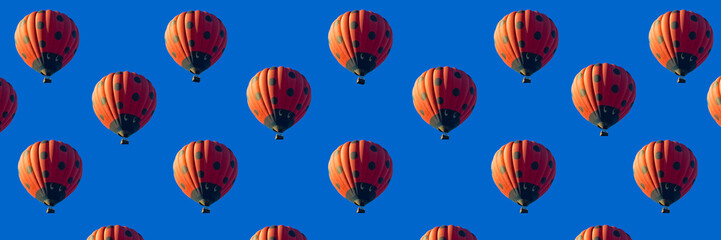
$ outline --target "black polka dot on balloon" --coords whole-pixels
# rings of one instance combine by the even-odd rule
[[[352,29],[356,29],[358,26],[358,22],[354,21],[353,20],[350,24],[350,28]]]
[[[390,160],[386,160],[385,164],[386,168],[390,168],[391,164]]]
[[[659,35],[658,37],[657,35],[656,41],[657,39],[657,43],[663,43],[663,37]]]
[[[543,37],[542,36],[541,32],[537,31],[534,33],[534,39],[539,40]]]
[[[435,78],[434,81],[434,85],[437,86],[441,86],[443,81],[442,80],[441,78]]]
[[[189,40],[188,43],[189,46],[192,47],[195,45],[195,41],[193,40]]]
[[[296,106],[296,110],[301,110],[302,106],[302,104],[297,104]]]
[[[522,29],[524,27],[524,23],[519,21],[520,22],[516,22],[516,28],[518,29]]]
[[[307,95],[309,91],[309,88],[308,87],[304,87],[304,91],[303,89],[304,93],[305,94]]]
[[[682,148],[680,145],[677,145],[673,148],[678,152],[682,152],[683,149]]]
[[[545,184],[547,180],[547,178],[546,177],[542,177],[541,180],[541,184]]]
[[[521,178],[523,175],[522,171],[519,170],[518,172],[517,170],[515,174],[517,178]]]
[[[120,83],[115,83],[114,86],[114,90],[118,91],[122,89],[122,84]]]
[[[679,24],[678,23],[677,21],[672,21],[670,25],[670,28],[673,29],[677,29]]]
[[[214,53],[217,52],[218,48],[218,46],[214,46],[212,50]]]
[[[40,155],[40,159],[47,159],[48,155],[48,153],[43,151],[44,152],[40,152],[39,157]]]
[[[452,90],[452,94],[455,96],[459,96],[460,95],[460,91],[459,88],[455,88]]]
[[[579,93],[581,97],[585,97],[587,94],[586,90],[585,89],[581,89],[579,92]]]
[[[134,101],[138,101],[140,97],[138,93],[134,93],[132,96],[132,100]]]
[[[213,163],[213,168],[216,170],[220,170],[221,166],[220,162],[217,161]]]
[[[611,90],[613,93],[617,93],[619,90],[619,86],[617,85],[612,85]]]
[[[353,159],[357,159],[358,155],[358,153],[356,152],[351,152],[350,154],[350,158]]]
[[[551,31],[551,35],[553,39],[554,38],[556,37],[556,32],[555,31]]]
[[[195,152],[195,156],[194,154],[195,159],[202,159],[203,157],[203,153],[201,152]]]
[[[64,19],[61,15],[57,15],[56,18],[58,21],[63,22],[64,20]]]
[[[463,109],[461,110],[466,110],[467,108],[467,104],[463,104],[461,108]]]
[[[693,22],[697,22],[698,20],[697,16],[695,15],[691,15],[690,18]]]
[[[379,54],[383,52],[383,47],[379,47],[377,52],[379,53]]]
[[[66,166],[67,165],[63,162],[59,162],[58,165],[57,165],[60,170],[64,170]]]
[[[543,51],[544,53],[548,53],[549,51],[549,47],[545,47]]]
[[[531,164],[531,167],[533,170],[537,170],[539,166],[539,163],[536,161],[535,161]]]
[[[204,176],[204,171],[200,170],[197,172],[197,176],[200,178],[203,178]]]
[[[538,15],[537,14],[536,19],[537,21],[542,22],[543,20],[542,16]]]
[[[187,166],[182,166],[181,168],[181,172],[184,174],[185,174],[189,171],[188,170]]]
[[[293,88],[288,88],[290,89],[287,89],[286,93],[289,97],[294,95],[294,91]]]
[[[689,180],[688,177],[684,177],[682,181],[683,181],[683,182],[685,185],[688,181]]]
[[[257,92],[253,95],[255,95],[255,99],[258,100],[262,99],[261,98],[261,93]]]
[[[655,152],[655,159],[662,159],[663,157],[663,153],[661,152]]]
[[[211,22],[212,22],[212,17],[211,19],[210,15],[206,15],[205,18],[206,21]]]
[[[600,82],[601,78],[602,77],[598,74],[597,74],[593,76],[593,81],[596,82]]]
[[[700,47],[698,51],[698,53],[703,53],[704,51],[704,47]]]
[[[194,25],[194,23],[192,22],[186,22],[186,28],[188,29],[192,29]]]
[[[680,46],[680,41],[675,41],[674,40],[673,45],[675,48],[679,48]]]
[[[371,144],[370,149],[372,152],[377,152],[378,148],[374,145],[372,145]]]
[[[354,48],[358,48],[359,46],[359,41],[355,40],[354,40],[352,44]]]
[[[423,92],[419,95],[421,95],[421,99],[424,100],[428,99],[427,98],[427,94],[424,92]]]
[[[289,236],[294,237],[296,236],[296,233],[292,230],[291,229],[288,233]]]
[[[502,40],[504,44],[508,43],[509,41],[509,40],[508,36],[504,36],[506,35],[502,36]]]
[[[695,164],[696,166],[695,161],[690,161],[690,166],[691,168],[695,168]]]
[[[388,29],[385,33],[386,38],[389,38],[390,36],[390,32]],[[390,49],[389,50],[390,52]]]
[[[30,40],[28,36],[23,36],[23,42],[25,43],[29,43]]]
[[[80,161],[78,160],[76,160],[74,164],[76,168],[79,168],[80,166]]]
[[[377,21],[377,17],[375,15],[371,15],[370,18],[371,21],[376,22]]]
[[[460,72],[455,72],[454,75],[456,78],[461,78],[462,76]]]
[[[209,31],[205,31],[203,34],[203,38],[206,39],[210,39],[211,35]]]
[[[67,152],[67,147],[64,145],[62,145],[58,148],[63,152]]]
[[[368,33],[368,37],[370,40],[374,40],[376,36],[375,32],[372,31]]]
[[[597,101],[601,101],[603,98],[602,94],[598,93],[597,95],[596,93],[596,99]]]
[[[540,152],[540,147],[537,145],[535,145],[531,148],[536,152]]]
[[[274,86],[277,82],[278,81],[274,78],[269,78],[268,83],[270,86]]]
[[[708,38],[712,37],[711,36],[711,34],[710,30],[707,30],[705,34],[707,37]]]
[[[40,21],[39,20],[36,24],[37,29],[43,29],[45,25],[44,22]]]
[[[54,36],[56,40],[60,40],[62,37],[62,32],[58,31],[54,34]]]
[[[271,104],[277,104],[278,102],[278,98],[276,97],[272,97],[271,100]]]
[[[633,91],[633,84],[629,84],[628,87],[630,91]]]
[[[619,237],[621,236],[620,232],[618,230],[614,230],[613,233],[614,236]]]
[[[500,166],[499,169],[500,174],[505,174],[507,170],[505,166]]]
[[[444,101],[442,97],[438,97],[436,100],[437,104],[443,104]]]
[[[470,94],[473,95],[475,91],[473,87],[470,87],[469,90]]]
[[[123,104],[122,102],[118,102],[117,101],[116,106],[118,109],[122,109],[124,105]]]
[[[75,37],[76,39],[77,33],[74,29],[71,33],[71,35],[74,39]],[[77,52],[77,49],[76,50]]]
[[[658,170],[657,175],[659,178],[663,178],[665,174],[664,173],[663,171],[659,171]]]
[[[67,181],[68,184],[72,184],[73,180],[74,181],[73,177],[69,177]]]
[[[40,40],[42,41],[39,41],[39,46],[40,48],[44,48],[46,46],[46,42],[44,40]]]
[[[235,161],[231,161],[230,164],[231,168],[234,168],[235,166]]]
[[[618,68],[614,68],[613,71],[614,74],[619,75],[620,75],[620,70]]]
[[[621,105],[623,107],[625,107],[627,103],[627,101],[626,100],[622,100]]]
[[[513,152],[513,159],[516,160],[520,159],[521,157],[521,153],[519,152]]]
[[[219,33],[222,39],[225,35],[225,34],[224,30],[221,30]]]
[[[553,160],[549,160],[548,164],[549,166],[549,168],[553,168],[554,163]]]
[[[290,71],[289,70],[288,75],[290,78],[296,78],[296,74],[294,72]]]
[[[43,171],[42,174],[43,178],[48,178],[49,176],[49,171],[45,170],[47,171]]]
[[[360,174],[359,171],[353,171],[352,173],[354,178],[358,178]]]
[[[368,167],[370,170],[374,170],[376,167],[376,166],[375,162],[369,162]]]
[[[675,170],[679,170],[681,167],[681,166],[680,162],[676,161],[677,162],[674,162],[672,166]]]
[[[524,48],[525,46],[525,41],[521,40],[519,42],[518,40],[518,45],[520,48]]]
[[[695,40],[696,38],[696,33],[692,31],[691,31],[688,36],[689,36],[690,41],[691,40]]]

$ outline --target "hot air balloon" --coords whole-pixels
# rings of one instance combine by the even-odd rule
[[[602,129],[601,136],[608,136],[607,130],[619,121],[629,112],[635,101],[635,82],[629,73],[621,67],[613,64],[603,63],[590,65],[579,72],[574,79],[572,86],[572,96],[573,102],[580,114],[588,121]]]
[[[531,83],[529,76],[538,71],[551,60],[556,51],[558,44],[558,31],[553,21],[548,17],[540,12],[529,10],[520,10],[510,13],[503,17],[496,27],[494,34],[494,41],[497,53],[507,65],[524,76],[523,83]]]
[[[237,161],[232,151],[224,145],[215,141],[205,140],[200,140],[186,145],[177,153],[173,165],[173,169],[176,182],[183,192],[189,197],[203,206],[202,213],[210,213],[209,206],[220,199],[232,188],[237,176]]]
[[[297,71],[290,68],[282,67],[273,67],[264,69],[256,74],[251,80],[247,89],[247,100],[249,108],[257,119],[267,127],[277,132],[275,139],[279,140],[283,138],[282,133],[299,121],[305,114],[309,107],[311,99],[311,91],[310,86],[305,77]]]
[[[707,20],[700,15],[691,11],[681,10],[675,10],[666,13],[658,17],[654,22],[649,32],[649,43],[652,52],[661,65],[665,66],[669,70],[679,76],[677,83],[685,83],[684,77],[699,66],[705,61],[709,54],[713,44],[713,32],[711,26]]]
[[[638,185],[645,194],[650,198],[663,206],[662,213],[670,213],[669,206],[684,196],[691,188],[695,182],[698,173],[696,159],[691,150],[684,145],[675,141],[665,140],[661,140],[647,144],[637,154],[634,161],[633,166],[634,177]]]
[[[45,140],[34,144],[25,149],[21,155],[18,165],[18,171],[20,180],[29,194],[33,196],[38,200],[48,206],[47,213],[55,213],[54,206],[63,200],[75,190],[82,176],[82,161],[76,150],[69,145],[60,141],[52,140]]]
[[[721,76],[712,83],[709,89],[707,96],[707,105],[710,113],[717,124],[721,125],[721,87],[719,87],[719,83],[721,80]]]
[[[492,163],[492,176],[495,183],[501,192],[507,197],[521,206],[521,213],[528,213],[527,206],[541,197],[550,187],[555,177],[555,161],[550,151],[542,145],[533,141],[525,140],[519,140],[514,142],[510,142],[501,147],[494,156]]]
[[[16,29],[14,37],[17,51],[27,65],[31,67],[38,72],[45,76],[43,83],[51,83],[50,76],[57,72],[70,62],[78,48],[79,40],[79,34],[78,29],[73,20],[66,15],[57,11],[47,10],[40,10],[27,15],[21,20]]]
[[[357,213],[364,213],[365,209],[363,207],[378,197],[387,187],[391,179],[393,170],[392,161],[387,151],[379,145],[370,141],[362,140],[356,140],[347,142],[337,148],[332,154],[328,166],[330,180],[338,192],[348,200],[359,206]]]
[[[98,118],[105,127],[122,137],[121,144],[129,144],[127,138],[142,128],[151,118],[155,111],[156,105],[156,92],[150,81],[143,76],[137,73],[125,71],[121,72],[111,73],[100,80],[96,85],[92,95],[93,108]]]
[[[625,232],[622,229],[607,225],[590,227],[579,234],[574,240],[631,240],[631,237]]]
[[[256,232],[251,238],[251,240],[307,240],[306,236],[298,230],[288,226],[280,225],[275,225],[271,226],[265,227]]]
[[[364,76],[379,66],[385,60],[391,49],[393,41],[393,34],[390,26],[386,20],[378,14],[367,10],[353,10],[340,15],[332,24],[328,34],[329,47],[336,60],[344,67],[358,76],[357,84],[365,84]]]
[[[130,228],[125,226],[115,225],[107,225],[109,226],[102,227],[94,231],[86,240],[143,240],[142,236],[134,230]]]
[[[218,61],[225,49],[227,41],[226,29],[221,20],[214,15],[204,11],[199,11],[195,10],[181,13],[173,18],[168,25],[165,34],[165,41],[167,50],[177,64],[194,74],[192,79],[195,83],[200,81],[199,74],[211,67],[214,63]]]
[[[448,133],[457,127],[462,123],[471,115],[476,103],[476,86],[471,77],[461,70],[450,67],[437,67],[425,71],[416,81],[412,91],[413,101],[415,108],[424,121],[443,133],[441,139],[445,140],[449,138]]]
[[[17,110],[17,96],[15,91],[11,84],[4,79],[0,77],[0,132],[4,130],[11,122],[14,118]]]
[[[421,240],[444,240],[448,239],[453,240],[477,240],[476,236],[470,231],[459,226],[449,225],[444,225],[442,226],[434,227],[426,232],[421,238]]]

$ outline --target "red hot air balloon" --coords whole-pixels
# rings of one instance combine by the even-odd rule
[[[391,158],[386,150],[379,145],[370,141],[362,140],[356,140],[342,144],[336,149],[331,156],[328,166],[329,175],[331,182],[335,187],[338,192],[348,200],[359,206],[357,213],[364,213],[365,211],[363,207],[378,197],[387,187],[391,179],[393,171],[393,164]]]
[[[45,140],[29,146],[21,155],[18,165],[18,170],[20,181],[28,192],[38,200],[48,206],[47,213],[55,213],[54,206],[69,196],[76,188],[82,176],[82,161],[76,150],[69,145],[60,141],[52,140]]]
[[[662,212],[669,213],[669,206],[684,196],[691,188],[695,182],[698,172],[696,159],[692,151],[684,145],[675,141],[665,140],[661,140],[647,144],[636,155],[633,165],[634,178],[641,189],[648,197],[664,206]]]
[[[477,240],[476,236],[470,231],[459,226],[449,225],[442,225],[444,226],[435,227],[427,231],[421,238],[421,240],[447,240],[445,239],[452,240]]]
[[[721,82],[721,76],[712,83],[709,89],[707,96],[707,105],[710,113],[713,118],[717,124],[721,126],[721,87],[719,87],[719,82]]]
[[[267,127],[277,132],[276,137],[277,140],[283,139],[282,133],[299,121],[305,114],[309,107],[311,99],[311,91],[310,86],[304,76],[297,71],[286,67],[271,67],[258,72],[251,80],[247,89],[247,100],[249,108],[257,119]]]
[[[4,79],[0,77],[0,132],[4,130],[11,122],[14,118],[17,110],[17,96],[15,91],[11,84]]]
[[[665,66],[669,70],[679,76],[678,83],[685,83],[684,77],[703,63],[708,56],[713,45],[713,32],[711,26],[707,20],[697,13],[691,11],[681,10],[675,10],[666,13],[658,17],[654,22],[649,32],[649,43],[652,52],[661,65]]]
[[[617,123],[629,112],[635,101],[636,92],[635,91],[636,86],[634,81],[630,74],[623,68],[614,64],[602,63],[590,65],[579,72],[574,79],[572,86],[572,96],[573,102],[580,114],[588,121],[602,129],[601,136],[608,136],[607,129]]]
[[[38,72],[45,76],[44,83],[51,83],[50,76],[57,72],[67,64],[74,56],[77,50],[79,42],[79,34],[78,29],[73,20],[66,15],[57,11],[47,10],[40,10],[27,15],[21,20],[16,29],[14,38],[17,50],[24,62]]]
[[[556,51],[558,44],[558,31],[553,21],[548,17],[540,12],[528,10],[521,10],[510,13],[503,17],[496,27],[494,34],[494,41],[497,52],[504,62],[507,65],[524,76],[523,83],[531,83],[529,76],[538,71],[551,60]]]
[[[237,161],[232,151],[224,145],[215,141],[205,140],[198,141],[189,143],[178,152],[173,163],[173,169],[176,182],[183,192],[189,197],[204,207],[202,213],[209,213],[210,211],[208,207],[220,199],[232,188],[237,176]]]
[[[156,92],[152,84],[146,78],[139,74],[125,71],[121,72],[112,73],[102,78],[96,85],[92,96],[93,108],[98,118],[105,127],[122,137],[121,144],[129,144],[127,138],[142,128],[151,118],[155,111],[156,105]]]
[[[125,226],[115,225],[107,225],[109,226],[102,227],[94,231],[86,240],[144,240],[142,236],[134,230],[130,228]]]
[[[539,143],[527,140],[519,140],[514,142],[510,142],[500,148],[494,156],[492,163],[492,176],[494,181],[501,192],[507,197],[521,206],[521,213],[528,213],[527,206],[541,197],[550,187],[555,177],[556,168],[554,158],[549,150]]]
[[[359,76],[357,82],[359,84],[365,84],[364,76],[379,66],[387,57],[391,49],[393,41],[393,34],[390,26],[386,20],[378,14],[367,10],[353,10],[340,15],[332,24],[328,34],[329,47],[336,60],[343,66],[350,71]]]
[[[574,240],[631,240],[631,237],[625,232],[622,229],[607,225],[590,227],[579,234]]]
[[[426,70],[416,81],[412,93],[414,106],[424,121],[443,133],[441,139],[445,140],[449,138],[448,133],[457,127],[469,117],[475,106],[477,97],[476,94],[476,86],[471,77],[461,70],[450,67],[439,67]]]
[[[280,225],[272,225],[274,226],[269,226],[259,230],[249,239],[253,240],[307,240],[306,236],[298,230],[288,226]]]
[[[165,41],[167,50],[177,64],[194,74],[192,79],[195,83],[200,81],[199,75],[217,62],[225,50],[227,42],[226,29],[221,20],[211,13],[196,10],[192,11],[184,12],[174,17],[167,26],[165,34]]]

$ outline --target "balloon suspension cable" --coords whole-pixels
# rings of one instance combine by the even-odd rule
[[[363,76],[359,76],[357,80],[357,84],[363,85],[365,84],[365,80]]]
[[[449,138],[449,136],[448,135],[444,133],[443,135],[442,133],[441,140],[448,140]]]
[[[608,132],[606,130],[602,130],[600,134],[600,136],[608,136]]]
[[[670,213],[670,209],[666,207],[665,206],[662,210],[662,213]]]
[[[43,79],[43,83],[50,83],[53,81],[49,78],[51,77],[46,77]]]
[[[48,207],[46,213],[55,213],[55,209],[51,208],[53,207]]]
[[[358,213],[365,213],[365,209],[362,207],[358,207],[357,212]]]
[[[120,143],[121,145],[125,145],[129,144],[129,140],[126,138],[122,138]]]
[[[686,83],[686,81],[684,77],[679,77],[677,81],[679,83]]]
[[[277,133],[275,136],[275,140],[283,140],[284,138],[282,134],[281,133]]]
[[[528,77],[524,77],[522,81],[524,83],[531,83],[531,79]]]
[[[206,207],[203,207],[202,212],[202,213],[206,214],[204,213],[210,213],[210,209]]]
[[[524,207],[523,206],[520,210],[520,213],[524,214],[522,213],[528,213],[528,209]]]
[[[195,75],[192,77],[192,81],[198,83],[200,82],[200,78],[199,75]]]

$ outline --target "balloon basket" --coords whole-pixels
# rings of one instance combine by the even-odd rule
[[[279,133],[275,135],[275,140],[283,140],[284,138],[285,137],[281,134]]]
[[[524,83],[531,83],[531,79],[528,77],[524,77],[522,81]]]
[[[366,84],[365,83],[365,79],[362,77],[358,77],[357,82],[357,84],[362,85]]]
[[[207,214],[205,213],[210,213],[210,209],[209,209],[206,207],[205,206],[202,210],[202,213]]]
[[[357,212],[358,213],[365,213],[365,209],[361,208],[363,207],[358,207]]]
[[[450,137],[446,134],[442,134],[441,139],[442,140],[448,140],[449,138]]]
[[[528,209],[524,207],[523,206],[520,210],[520,213],[524,214],[522,213],[528,213]]]
[[[200,82],[200,77],[198,75],[194,75],[192,78],[192,81],[198,83]]]
[[[49,77],[45,77],[43,80],[43,83],[51,83],[52,81]]]
[[[608,132],[606,130],[602,130],[600,134],[600,136],[608,136]]]
[[[120,143],[121,145],[125,145],[129,144],[129,140],[125,138],[122,138]]]
[[[677,81],[677,83],[686,83],[686,82],[685,78],[681,77],[679,77]]]
[[[52,207],[48,207],[46,211],[46,213],[55,213],[55,211]]]
[[[662,213],[670,213],[670,209],[665,207],[662,209]]]

